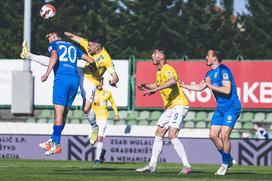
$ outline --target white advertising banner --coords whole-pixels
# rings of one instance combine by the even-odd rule
[[[104,88],[110,90],[117,105],[117,106],[124,107],[128,106],[128,90],[129,86],[128,82],[129,78],[129,64],[128,60],[113,60],[114,64],[120,80],[117,85],[117,88],[111,87],[108,83],[111,78],[110,74],[106,71],[104,75]],[[41,82],[40,79],[42,75],[46,72],[47,67],[39,64],[35,62],[31,62],[31,69],[33,73],[34,79],[34,106],[52,106],[52,94],[54,76],[52,72],[51,74],[46,82]],[[23,60],[0,60],[0,85],[1,89],[0,100],[0,105],[11,105],[11,100],[12,92],[11,94],[12,82],[12,71],[18,71],[23,70]],[[80,89],[73,104],[75,106],[82,106],[82,99]]]
[[[23,61],[21,60],[10,59],[8,60],[0,60],[0,105],[11,105],[12,87],[12,71],[22,71],[23,69]]]

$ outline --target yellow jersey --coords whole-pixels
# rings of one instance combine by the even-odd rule
[[[87,68],[85,68],[89,65],[88,61],[85,65],[84,72],[84,77],[91,81],[97,86],[106,70],[108,70],[111,75],[114,71],[115,72],[114,66],[111,58],[106,49],[103,47],[99,54],[91,55],[88,50],[88,40],[84,39],[85,38],[80,38],[80,40],[79,44],[84,48],[88,55],[90,57],[94,59],[97,67],[98,72],[92,72]]]
[[[171,108],[176,105],[187,106],[189,105],[188,101],[183,92],[180,86],[177,83],[171,86],[171,87],[160,90],[160,93],[162,97],[164,104],[164,106],[167,110],[167,108]],[[156,72],[156,85],[159,86],[167,82],[170,78],[174,78],[177,82],[179,80],[178,76],[174,68],[171,66],[167,64],[165,64],[161,69]]]
[[[97,89],[95,93],[94,101],[92,105],[92,107],[96,115],[96,120],[107,120],[108,118],[108,101],[110,101],[112,108],[114,111],[115,115],[118,115],[118,112],[117,107],[112,96],[111,92],[107,90],[101,89],[103,90],[99,90]]]

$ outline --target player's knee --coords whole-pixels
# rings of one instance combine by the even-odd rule
[[[83,111],[84,111],[85,114],[88,114],[90,110],[90,109],[84,107]]]
[[[168,137],[170,141],[171,140],[177,137],[177,135],[175,134],[169,133]]]
[[[211,140],[215,140],[218,136],[215,134],[210,133],[209,136],[209,137]]]
[[[223,142],[225,142],[229,141],[229,134],[222,134],[221,137]]]

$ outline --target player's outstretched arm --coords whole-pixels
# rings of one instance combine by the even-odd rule
[[[46,81],[50,74],[55,64],[57,63],[58,55],[56,50],[53,50],[51,54],[50,60],[46,73],[41,77],[41,81],[43,82]]]
[[[117,73],[116,72],[112,72],[111,74],[112,80],[109,81],[109,83],[112,87],[116,87],[117,82],[118,84],[119,78],[119,77]]]
[[[189,90],[198,91],[203,91],[207,86],[206,82],[204,81],[206,80],[202,80],[199,84],[191,85],[187,85],[180,81],[179,82],[179,83],[181,87]]]
[[[140,83],[139,85],[138,83],[138,89],[141,90],[148,89],[149,90],[157,88],[157,85],[155,83],[151,84]]]
[[[95,60],[87,55],[87,54],[84,53],[81,58],[88,62],[88,63],[93,64],[95,63]]]
[[[77,35],[73,34],[69,32],[64,32],[64,35],[69,38],[78,43],[80,42],[81,37]]]
[[[153,94],[160,90],[171,87],[173,85],[177,83],[175,79],[176,78],[172,78],[168,79],[168,81],[161,85],[156,87],[157,88],[151,89],[150,90],[145,92],[144,95],[144,96],[148,95],[152,95]]]

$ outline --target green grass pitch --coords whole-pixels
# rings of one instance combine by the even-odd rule
[[[223,176],[215,176],[214,172],[218,169],[219,165],[215,165],[193,164],[193,173],[189,175],[181,175],[177,174],[181,166],[177,164],[173,164],[159,163],[156,173],[136,173],[135,169],[144,165],[144,163],[104,163],[99,165],[92,162],[82,161],[63,161],[41,160],[18,160],[0,159],[0,181],[40,181],[59,180],[63,181],[72,180],[77,180],[84,181],[82,180],[94,181],[98,180],[109,181],[124,181],[122,180],[131,181],[168,181],[172,180],[193,181],[201,181],[205,180],[210,181],[214,180],[215,181],[219,180],[226,181],[235,180],[242,181],[255,180],[253,181],[272,180],[272,167],[242,166],[236,166],[230,169],[227,175]]]

